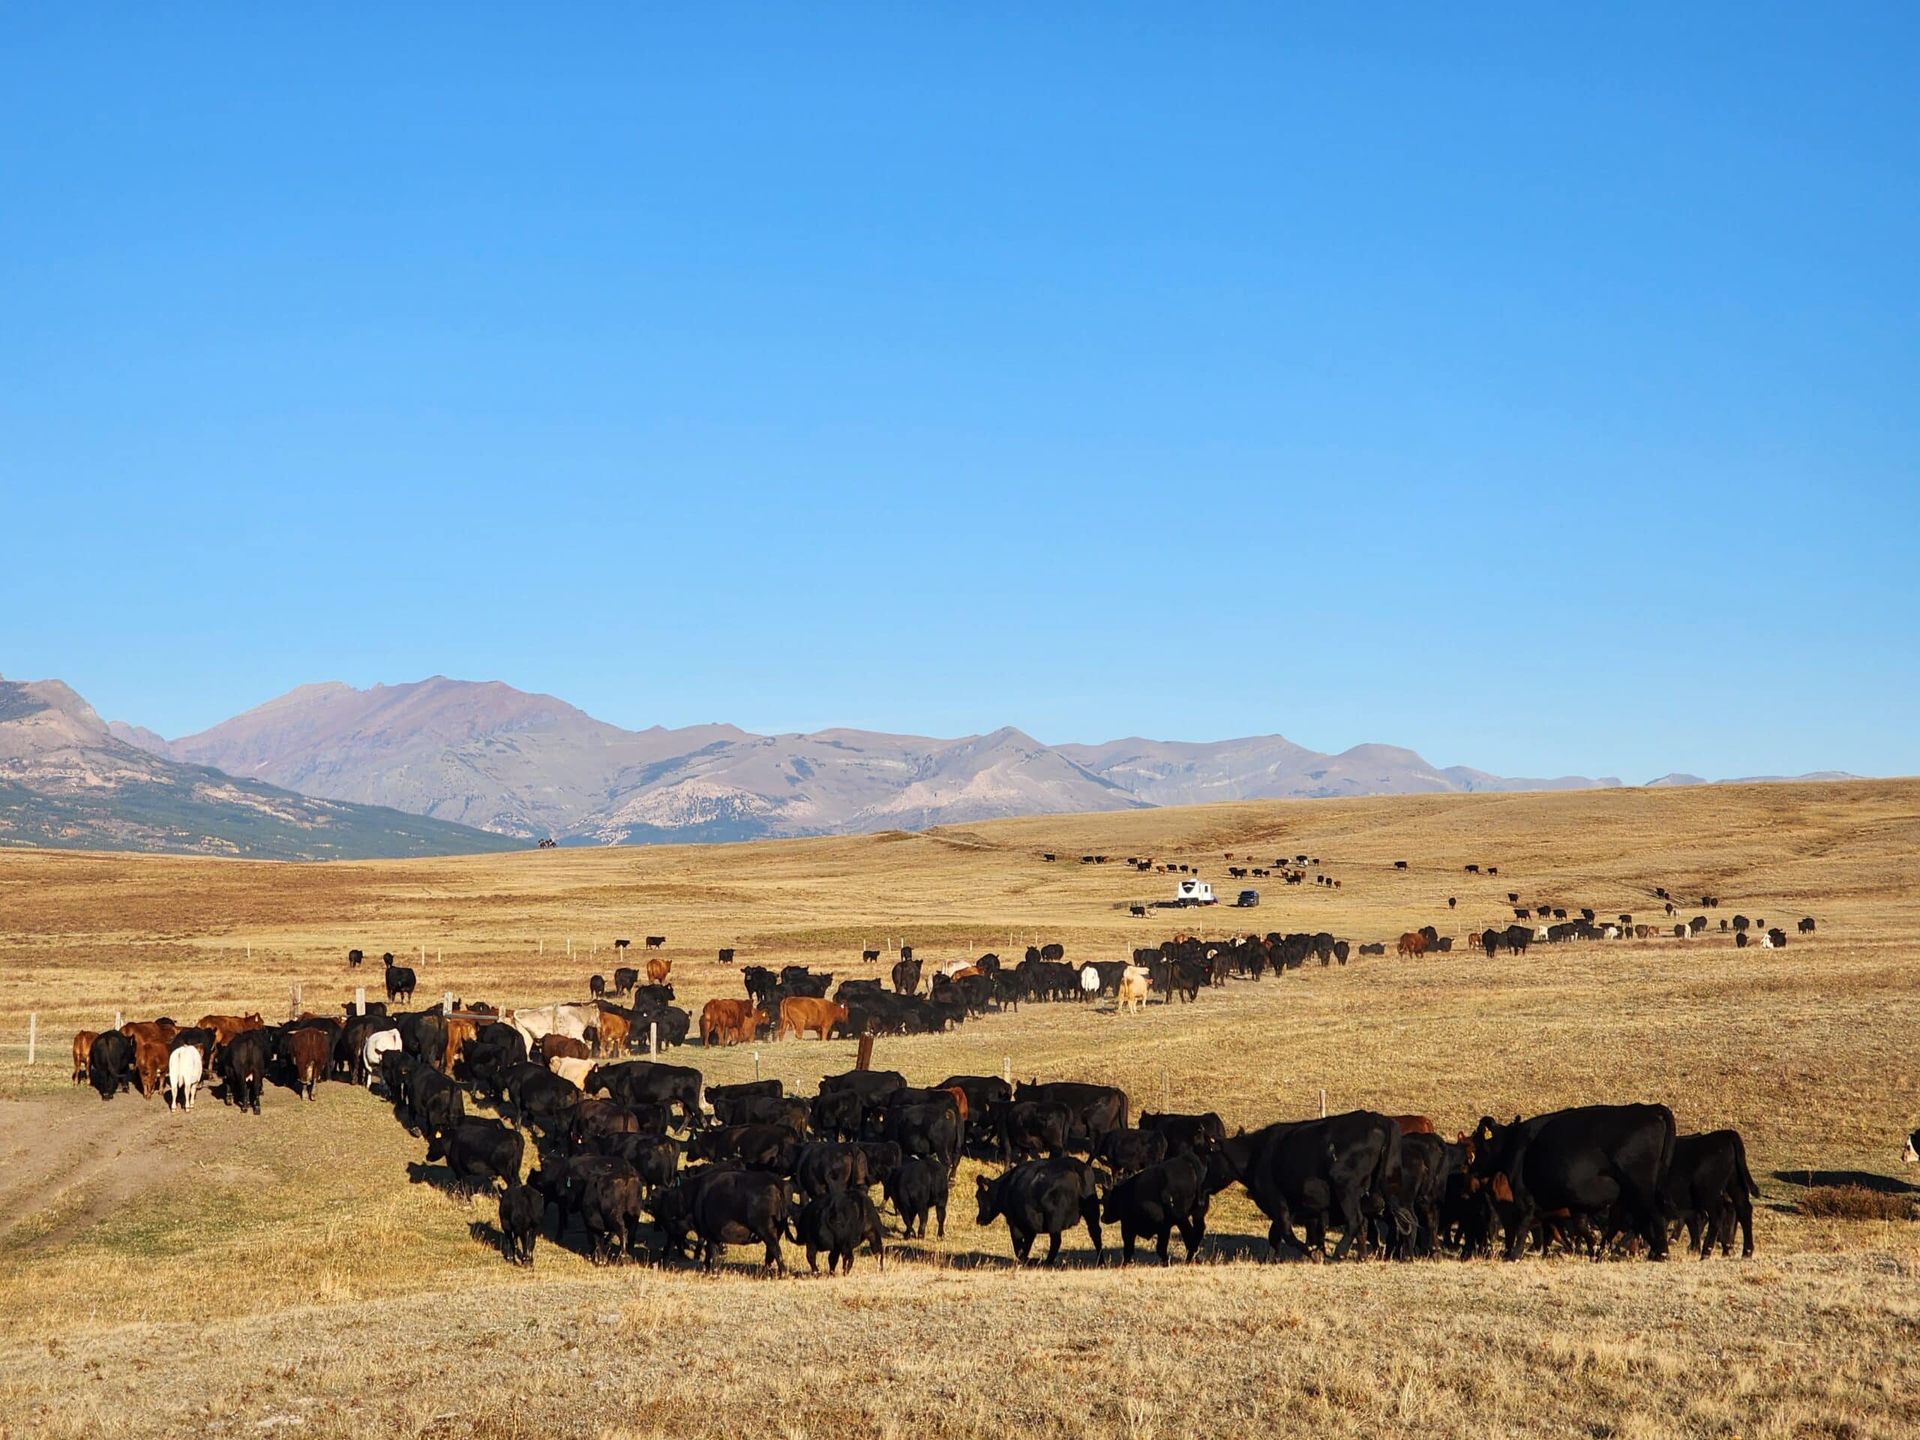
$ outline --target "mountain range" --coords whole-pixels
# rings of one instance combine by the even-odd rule
[[[1102,811],[1239,799],[1618,786],[1616,779],[1511,779],[1464,767],[1436,768],[1410,750],[1374,744],[1326,755],[1274,735],[1210,743],[1122,739],[1098,745],[1047,745],[1012,727],[955,740],[842,729],[763,736],[722,724],[630,731],[602,722],[563,701],[496,683],[436,678],[361,689],[338,683],[306,685],[200,733],[169,741],[134,726],[116,725],[118,738],[175,761],[203,765],[310,795],[400,809],[523,839],[550,836],[573,843],[717,840],[919,828],[1023,814]]]
[[[199,733],[171,740],[134,723],[105,723],[61,681],[0,682],[0,844],[139,848],[293,858],[465,853],[549,838],[570,844],[716,841],[922,828],[1018,815],[1093,812],[1252,799],[1618,787],[1615,777],[1508,778],[1466,767],[1436,767],[1411,750],[1373,743],[1327,755],[1274,735],[1204,743],[1127,738],[1093,745],[1043,743],[1012,726],[955,740],[844,729],[760,736],[726,724],[628,730],[603,722],[552,696],[439,677],[361,689],[338,683],[307,684]],[[1652,785],[1705,783],[1676,773]]]
[[[0,679],[0,846],[149,850],[288,859],[342,858],[463,853],[506,848],[503,836],[390,809],[309,796],[206,766],[176,761],[116,736],[82,698],[60,681],[17,682]]]

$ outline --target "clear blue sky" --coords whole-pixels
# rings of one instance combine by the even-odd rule
[[[99,6],[55,2],[0,11],[0,672],[66,678],[108,714],[179,735],[306,681],[498,677],[628,725],[725,719],[761,731],[843,724],[954,735],[1014,722],[1047,741],[1281,733],[1324,749],[1380,739],[1512,774],[1920,769],[1920,6],[956,6]]]

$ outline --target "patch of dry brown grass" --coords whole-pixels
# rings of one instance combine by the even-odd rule
[[[1916,1216],[1914,1200],[1910,1195],[1855,1184],[1834,1186],[1816,1186],[1805,1191],[1795,1203],[1797,1212],[1811,1217],[1844,1220],[1896,1222],[1914,1220]]]

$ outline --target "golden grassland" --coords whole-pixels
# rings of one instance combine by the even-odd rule
[[[1256,804],[1002,822],[923,835],[313,866],[57,853],[0,853],[0,1044],[24,1040],[27,1012],[41,1015],[41,1064],[0,1049],[0,1432],[101,1437],[138,1434],[943,1435],[1341,1435],[1904,1436],[1920,1434],[1920,1239],[1898,1153],[1920,1110],[1912,1019],[1920,986],[1920,781]],[[988,1017],[947,1036],[880,1041],[875,1060],[923,1083],[960,1071],[1112,1080],[1147,1108],[1215,1108],[1239,1125],[1356,1106],[1430,1113],[1449,1131],[1478,1118],[1599,1100],[1664,1100],[1687,1130],[1737,1125],[1762,1188],[1756,1260],[1265,1265],[1259,1220],[1235,1189],[1215,1207],[1212,1263],[1167,1271],[1096,1266],[1082,1232],[1057,1273],[1013,1271],[1004,1229],[972,1225],[970,1161],[957,1184],[947,1232],[835,1281],[594,1267],[544,1240],[532,1273],[511,1271],[489,1245],[490,1202],[466,1206],[422,1178],[422,1150],[376,1098],[333,1084],[311,1105],[272,1089],[259,1119],[204,1102],[189,1118],[66,1084],[66,1036],[127,1016],[256,1008],[278,1019],[294,983],[314,1010],[350,996],[347,948],[402,953],[430,993],[525,1005],[581,996],[614,937],[665,933],[682,1004],[741,992],[714,952],[864,975],[858,950],[906,939],[933,961],[1058,938],[1074,959],[1111,958],[1176,930],[1323,929],[1363,942],[1431,922],[1452,935],[1512,918],[1505,895],[1667,922],[1653,887],[1784,925],[1814,914],[1820,931],[1782,951],[1736,950],[1725,936],[1537,948],[1524,958],[1373,959],[1225,988],[1133,1017],[1065,1004]],[[1341,888],[1259,881],[1261,909],[1129,917],[1127,903],[1169,895],[1173,881],[1122,866],[1131,853],[1190,862],[1229,894],[1226,864],[1316,854]],[[760,1068],[804,1089],[853,1062],[851,1042],[761,1044]],[[1797,1212],[1807,1189],[1851,1182],[1893,1198],[1857,1219]],[[753,1050],[670,1054],[723,1081],[753,1074]]]

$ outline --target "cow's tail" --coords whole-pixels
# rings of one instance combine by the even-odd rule
[[[1738,1131],[1733,1131],[1734,1148],[1737,1170],[1737,1178],[1747,1195],[1758,1197],[1761,1193],[1753,1179],[1748,1164],[1743,1140]]]

